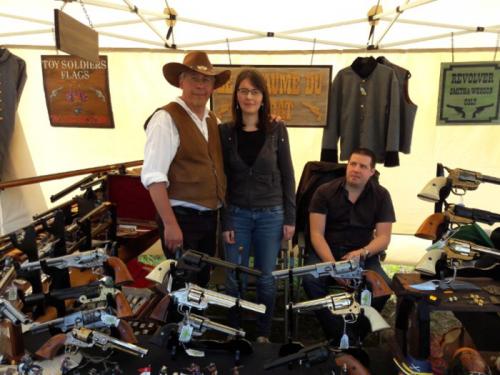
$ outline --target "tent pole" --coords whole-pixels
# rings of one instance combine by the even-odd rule
[[[166,45],[167,41],[166,39],[159,31],[149,20],[144,17],[141,11],[128,0],[123,0],[127,5],[129,7],[130,11],[136,13],[137,15],[147,27],[148,26]]]

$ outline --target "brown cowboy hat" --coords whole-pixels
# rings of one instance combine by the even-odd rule
[[[191,71],[206,75],[215,77],[214,90],[226,83],[230,77],[230,70],[226,70],[219,72],[215,71],[209,60],[208,56],[205,52],[197,51],[190,52],[185,56],[182,64],[175,62],[168,63],[163,66],[163,73],[167,81],[175,87],[179,87],[179,77],[182,72]]]

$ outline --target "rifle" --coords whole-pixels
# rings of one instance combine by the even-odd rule
[[[276,279],[288,278],[290,275],[295,276],[311,275],[317,278],[325,276],[330,276],[336,278],[361,280],[363,271],[359,263],[359,259],[352,259],[345,261],[332,261],[314,264],[305,266],[273,271],[272,274]]]
[[[158,329],[158,330],[154,335],[151,341],[152,343],[161,347],[165,347],[167,344],[170,337],[170,332],[174,329],[176,329],[179,335],[178,340],[184,343],[191,341],[192,336],[200,336],[207,330],[212,330],[220,332],[230,336],[235,336],[239,338],[245,337],[245,332],[242,330],[233,328],[213,321],[205,317],[186,312],[182,321],[178,323],[168,324]]]
[[[185,307],[189,309],[194,308],[201,310],[207,309],[209,304],[212,304],[229,308],[236,306],[259,313],[264,314],[266,310],[266,306],[262,304],[257,304],[206,289],[200,287],[194,284],[186,283],[186,287],[171,293],[171,297],[173,297],[180,308]]]
[[[415,234],[416,237],[420,238],[434,241],[442,236],[439,234],[443,228],[446,224],[446,217],[442,212],[438,212],[430,215],[425,219],[417,230]]]
[[[87,285],[71,288],[57,289],[45,294],[44,293],[32,294],[24,297],[24,303],[28,305],[36,304],[37,303],[44,299],[53,299],[58,300],[77,299],[79,303],[84,304],[102,302],[108,303],[114,300],[118,318],[124,318],[131,317],[133,314],[131,307],[121,291],[115,288],[112,279],[109,277],[104,277],[96,282]]]
[[[348,293],[337,293],[322,298],[298,303],[292,305],[292,309],[299,311],[311,311],[325,308],[329,309],[332,314],[342,316],[351,315],[358,316],[362,310],[365,316],[367,317],[371,324],[372,332],[374,332],[391,327],[388,324],[380,314],[380,313],[370,306],[361,305],[354,299],[354,294]]]
[[[79,328],[73,328],[69,333],[62,333],[51,337],[41,348],[36,351],[35,355],[40,358],[45,359],[53,359],[61,347],[66,346],[73,346],[81,348],[86,348],[96,346],[105,351],[109,349],[115,349],[138,356],[143,357],[148,353],[148,350],[137,345],[122,341],[100,332],[83,327]]]
[[[464,207],[466,206],[450,204],[447,208],[445,214],[449,221],[453,223],[464,224],[469,224],[474,222],[478,222],[485,223],[491,225],[495,223],[500,222],[500,215],[498,214],[483,210]]]
[[[18,272],[28,272],[45,268],[46,267],[54,267],[60,269],[67,269],[68,267],[83,268],[91,268],[100,267],[106,264],[113,269],[115,277],[115,283],[119,285],[133,282],[133,278],[124,263],[117,257],[110,256],[107,254],[105,249],[99,248],[98,249],[81,252],[77,251],[69,255],[51,258],[30,262],[26,262],[18,266]]]
[[[84,223],[93,218],[93,217],[109,210],[113,205],[111,202],[107,201],[102,203],[98,206],[80,218],[76,219],[74,223],[67,227],[66,230],[70,233],[74,232],[80,228]]]

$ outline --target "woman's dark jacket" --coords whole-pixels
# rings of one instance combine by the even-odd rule
[[[284,209],[284,225],[295,225],[295,181],[287,130],[283,122],[272,122],[265,134],[265,141],[253,165],[249,166],[240,158],[238,151],[237,128],[231,123],[220,124],[220,132],[225,172],[227,177],[227,184],[226,205],[233,205],[245,208],[264,208],[282,205]],[[232,225],[228,219],[227,214],[223,214],[222,230],[233,230]]]

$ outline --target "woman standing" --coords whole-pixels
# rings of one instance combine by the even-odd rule
[[[254,267],[262,272],[262,276],[257,279],[257,303],[263,303],[266,307],[266,314],[260,314],[257,320],[257,343],[268,343],[274,306],[276,290],[275,281],[271,273],[275,269],[277,257],[282,239],[290,240],[295,230],[295,181],[287,131],[283,123],[271,120],[270,115],[270,99],[265,79],[257,70],[245,69],[237,76],[232,99],[232,122],[221,125],[220,129],[226,175],[228,183],[226,201],[222,224],[226,260],[245,266],[249,265],[250,249],[254,252]],[[226,278],[226,290],[228,294],[241,297],[235,274],[229,271]],[[239,326],[238,309],[230,312],[229,323],[234,326]],[[247,281],[245,276],[241,279],[241,294],[246,289]]]

